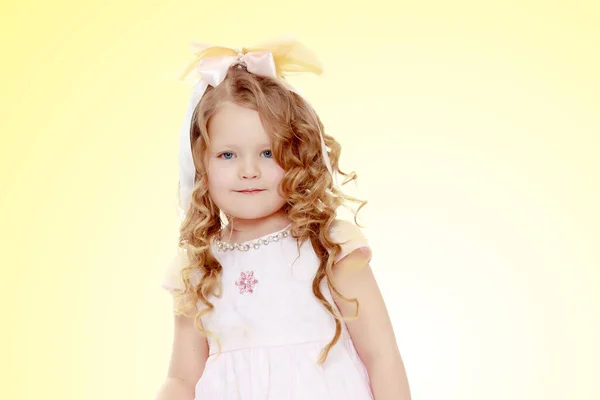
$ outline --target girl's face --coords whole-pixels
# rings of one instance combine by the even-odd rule
[[[223,102],[218,111],[210,120],[208,127],[210,146],[208,150],[208,175],[209,193],[216,206],[226,214],[240,220],[250,220],[268,217],[281,209],[286,201],[279,193],[279,187],[284,171],[275,160],[271,151],[271,139],[263,128],[258,112],[229,102]]]

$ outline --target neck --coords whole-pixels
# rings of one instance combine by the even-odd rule
[[[235,242],[239,243],[253,240],[255,239],[283,229],[291,223],[284,212],[280,210],[280,211],[265,217],[257,219],[249,219],[231,218],[230,222],[224,230],[222,237],[222,239],[231,242]]]

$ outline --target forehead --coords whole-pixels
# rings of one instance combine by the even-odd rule
[[[211,141],[212,147],[227,145],[269,145],[271,140],[263,126],[257,111],[229,102],[223,102],[209,121],[208,127],[208,131]]]

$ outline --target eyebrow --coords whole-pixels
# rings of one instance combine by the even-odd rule
[[[210,146],[216,149],[224,149],[222,148],[238,150],[241,148],[246,148],[246,146],[242,146],[231,144],[214,144],[214,142],[213,141],[213,146]],[[263,148],[271,148],[271,143],[267,144],[263,143],[256,147]]]

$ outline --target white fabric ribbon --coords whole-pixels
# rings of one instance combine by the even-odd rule
[[[191,97],[181,130],[180,137],[179,162],[179,208],[180,218],[183,219],[189,208],[194,185],[195,173],[196,172],[191,150],[190,133],[193,113],[209,85],[215,87],[222,83],[226,76],[229,68],[233,65],[240,63],[244,65],[249,72],[259,75],[271,77],[277,77],[276,66],[272,53],[267,51],[242,53],[239,51],[237,56],[223,56],[207,58],[200,60],[196,68],[201,78],[193,87]],[[321,148],[323,160],[329,172],[333,176],[333,172],[322,133],[315,114],[315,121],[320,133]],[[209,46],[196,44],[197,50],[203,50]],[[290,90],[294,90],[286,81],[285,84]]]

